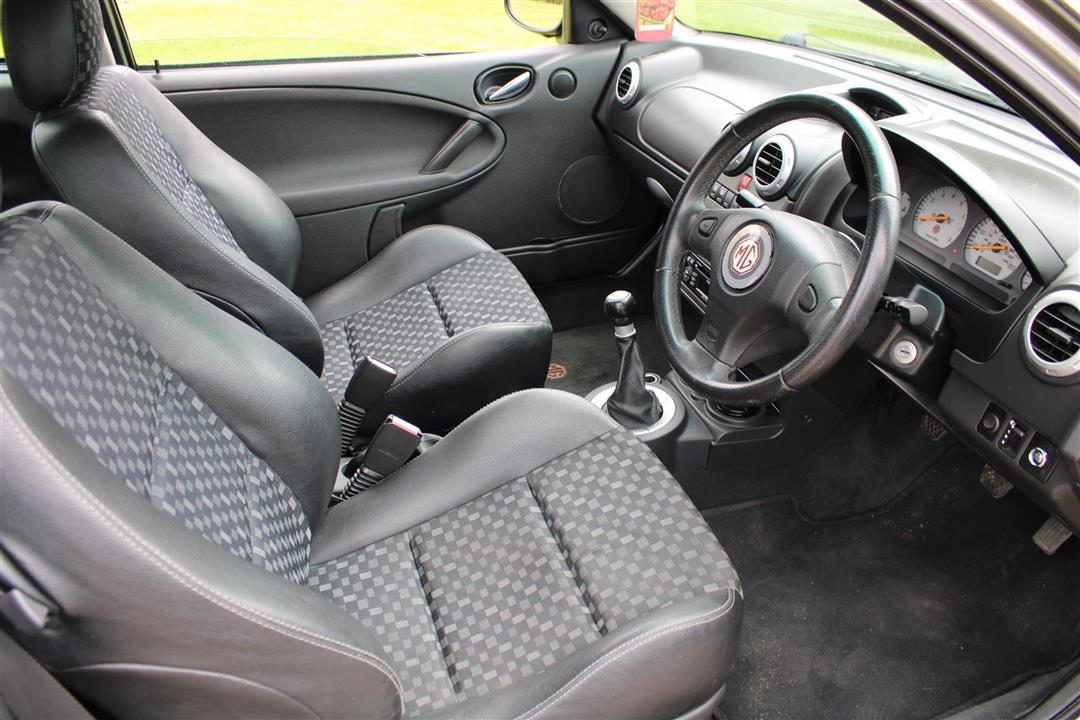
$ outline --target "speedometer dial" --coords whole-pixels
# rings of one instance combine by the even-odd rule
[[[968,208],[967,200],[961,190],[953,186],[942,186],[931,191],[922,198],[916,207],[913,222],[913,231],[918,237],[939,248],[945,248],[957,240],[967,220]]]
[[[965,242],[964,258],[967,263],[984,274],[998,280],[1008,277],[1020,267],[1021,260],[1018,254],[997,225],[991,218],[986,218],[975,226]]]

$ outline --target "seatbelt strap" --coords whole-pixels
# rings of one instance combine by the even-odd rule
[[[89,720],[93,718],[80,703],[54,678],[51,673],[4,632],[0,632],[0,666],[4,667],[0,675],[0,702],[15,720],[31,720],[61,718],[75,720]]]

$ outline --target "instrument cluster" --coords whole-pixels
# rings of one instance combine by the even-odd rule
[[[902,215],[901,240],[905,245],[934,260],[969,282],[974,283],[1006,302],[1011,302],[1030,285],[1032,277],[1011,239],[1006,235],[993,217],[966,191],[945,177],[919,170],[901,167],[902,190],[901,205]]]

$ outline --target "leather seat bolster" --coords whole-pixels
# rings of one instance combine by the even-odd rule
[[[314,533],[311,560],[313,565],[344,555],[429,520],[511,481],[615,428],[615,423],[579,397],[561,391],[536,389],[523,391],[495,401],[461,424],[439,444],[369,491],[330,510],[320,528]]]
[[[74,438],[5,371],[0,371],[0,419],[5,439],[0,448],[6,515],[34,517],[34,522],[6,522],[1,529],[5,549],[63,611],[51,630],[20,638],[29,651],[56,672],[98,665],[129,666],[126,686],[137,681],[140,665],[163,665],[179,672],[172,680],[184,682],[183,670],[220,674],[271,687],[323,717],[343,717],[352,714],[360,697],[373,717],[397,718],[401,711],[397,676],[382,655],[382,647],[366,628],[320,595],[218,548],[130,491]],[[188,717],[205,714],[202,696],[173,692],[174,704],[154,704],[162,717]],[[84,699],[112,710],[111,684],[80,684]],[[143,705],[134,716],[144,716],[149,708]]]
[[[479,253],[490,251],[491,247],[474,234],[460,228],[442,225],[427,225],[405,233],[369,262],[350,275],[307,299],[307,303],[321,326],[383,302],[411,287],[424,282],[440,272]]]
[[[270,339],[201,300],[114,235],[68,206],[43,204],[38,206],[53,234],[86,277],[98,287],[184,381],[294,490],[313,528],[322,520],[337,470],[338,424],[336,410],[319,379],[297,360],[277,347]],[[303,444],[282,446],[281,437],[308,438]]]
[[[78,207],[117,234],[136,244],[136,248],[181,282],[208,296],[217,297],[245,312],[263,332],[291,351],[315,372],[322,372],[323,352],[319,328],[305,305],[279,280],[240,253],[200,234],[197,222],[167,198],[125,146],[110,119],[102,112],[72,107],[41,116],[33,129],[33,144],[39,163],[65,200]],[[102,178],[108,178],[108,192],[101,192]]]
[[[737,646],[742,608],[742,596],[733,588],[726,589],[648,613],[582,649],[559,664],[519,685],[423,716],[427,718],[454,718],[495,717],[537,720],[544,718],[638,718],[681,717],[705,703],[722,683]]]
[[[387,409],[430,432],[442,432],[464,419],[461,409],[481,407],[505,395],[523,389],[542,385],[550,359],[552,331],[548,324],[497,323],[482,326],[453,337],[426,359],[399,377],[382,402],[369,411],[362,431],[373,432],[386,416]]]
[[[298,271],[302,246],[299,228],[289,208],[263,180],[219,147],[200,130],[143,75],[124,67],[121,71],[128,84],[155,119],[194,181],[198,184],[227,225],[234,238],[250,259],[288,288],[292,287]]]

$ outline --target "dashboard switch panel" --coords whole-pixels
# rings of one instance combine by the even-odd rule
[[[1015,458],[1019,453],[1029,432],[1028,428],[1014,418],[1009,420],[1002,434],[997,443],[998,447],[1007,455],[1011,458]]]
[[[707,305],[710,285],[711,268],[709,263],[702,257],[694,253],[688,253],[683,262],[680,277],[680,289],[682,294],[698,311],[703,313]]]

